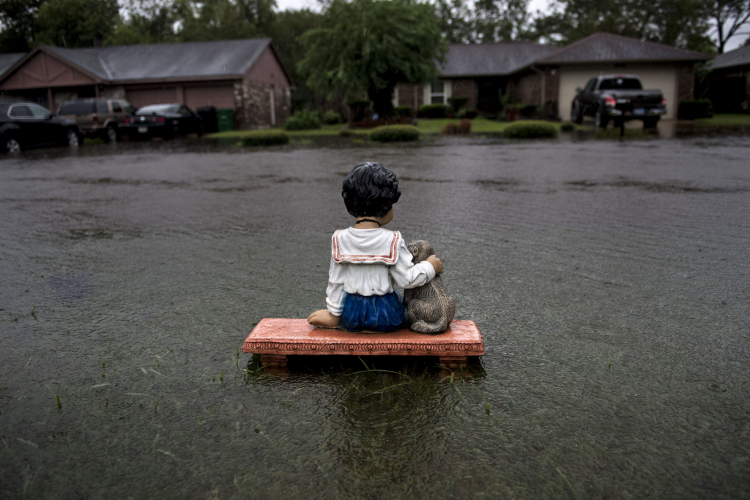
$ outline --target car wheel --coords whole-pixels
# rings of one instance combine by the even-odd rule
[[[198,137],[202,137],[203,136],[205,132],[204,127],[202,123],[200,123],[197,130],[197,135]]]
[[[69,129],[67,133],[67,142],[69,146],[74,147],[78,147],[82,142],[81,138],[80,138],[78,133],[74,130],[73,129]]]
[[[115,126],[110,124],[106,128],[105,132],[102,139],[105,143],[114,142],[118,141],[118,131]]]
[[[171,136],[171,138],[176,139],[180,137],[180,131],[178,126],[176,124],[173,128]]]
[[[599,110],[597,110],[595,114],[595,127],[598,128],[606,128],[608,123],[608,118]]]
[[[10,153],[19,153],[22,149],[20,142],[13,136],[8,136],[10,137],[5,138],[4,145],[6,151]]]
[[[583,116],[579,109],[578,105],[576,101],[574,101],[571,108],[571,122],[573,122],[577,124],[581,124],[583,121]]]

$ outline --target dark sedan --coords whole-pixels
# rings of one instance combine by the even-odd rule
[[[130,139],[161,137],[165,139],[176,138],[186,134],[195,133],[199,136],[203,135],[203,125],[200,117],[182,104],[159,104],[146,106],[139,109],[134,115],[127,118],[121,132],[128,135]]]
[[[82,136],[76,122],[56,115],[38,104],[23,102],[6,102],[0,102],[0,145],[4,151],[15,153],[27,148],[60,145],[66,144],[76,147],[82,144]]]

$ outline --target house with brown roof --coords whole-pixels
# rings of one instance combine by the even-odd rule
[[[160,103],[182,103],[194,110],[203,106],[231,108],[235,111],[235,124],[242,128],[261,128],[282,124],[291,111],[291,91],[293,84],[270,39],[258,39],[71,49],[42,45],[25,54],[0,54],[0,94],[37,102],[55,111],[66,101],[78,98],[106,97],[126,99],[136,107]]]
[[[750,79],[748,75],[750,71],[750,44],[723,54],[718,55],[708,63],[709,74],[699,82],[699,97],[711,99],[715,112],[745,112],[750,111]]]
[[[399,84],[394,97],[394,104],[411,106],[415,109],[426,103],[448,104],[451,97],[469,97],[467,105],[485,113],[495,113],[499,109],[501,96],[507,95],[510,100],[540,106],[544,117],[550,119],[569,119],[570,107],[578,87],[583,87],[590,78],[604,74],[630,74],[639,76],[645,88],[661,90],[667,100],[668,113],[664,118],[676,118],[679,101],[694,97],[695,63],[707,60],[710,56],[665,45],[606,33],[596,33],[562,48],[527,42],[508,42],[488,44],[450,44],[446,63],[439,69],[441,74],[438,81],[415,85]]]

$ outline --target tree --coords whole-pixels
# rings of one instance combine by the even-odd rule
[[[96,37],[106,37],[112,34],[119,19],[119,9],[117,0],[47,0],[39,9],[36,16],[37,32],[34,42],[69,47],[93,47]]]
[[[710,44],[707,34],[708,28],[705,11],[702,0],[555,0],[552,11],[549,15],[536,17],[535,24],[537,34],[546,41],[562,45],[568,44],[598,31],[608,32],[650,41],[674,45],[683,48],[695,50],[705,50]]]
[[[447,49],[440,32],[440,22],[431,5],[410,0],[333,0],[324,12],[322,27],[305,33],[302,37],[302,42],[307,48],[304,59],[300,62],[298,68],[307,78],[307,84],[313,89],[332,97],[336,92],[349,98],[364,90],[374,105],[375,112],[382,116],[390,116],[392,112],[392,96],[395,86],[400,82],[419,82],[432,80],[437,74],[436,62],[444,62]]]
[[[464,0],[436,0],[435,4],[436,14],[441,22],[441,31],[448,43],[467,43],[475,41],[472,18],[474,13]]]
[[[275,0],[175,0],[174,9],[177,22],[181,27],[177,35],[181,41],[202,41],[253,38],[266,35],[274,18],[273,9],[276,5]]]
[[[0,23],[2,26],[0,33],[0,53],[24,52],[30,49],[34,40],[35,30],[35,22],[38,9],[43,4],[45,0],[0,0]]]
[[[176,41],[176,34],[174,28],[176,18],[172,2],[168,0],[131,0],[124,6],[128,16],[118,22],[113,33],[105,41],[105,45],[121,45],[164,43]]]
[[[708,14],[715,24],[715,31],[717,40],[715,45],[719,53],[723,53],[727,42],[732,37],[737,35],[750,33],[750,0],[711,0],[706,7]],[[742,33],[741,29],[748,29]]]
[[[511,41],[526,38],[529,24],[529,15],[527,9],[527,0],[475,0],[475,7],[473,18],[473,26],[477,42]]]

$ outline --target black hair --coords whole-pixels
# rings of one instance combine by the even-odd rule
[[[355,217],[384,217],[391,209],[393,204],[399,200],[401,194],[396,176],[390,169],[377,162],[366,162],[358,165],[351,171],[343,181],[342,196],[348,212]]]

